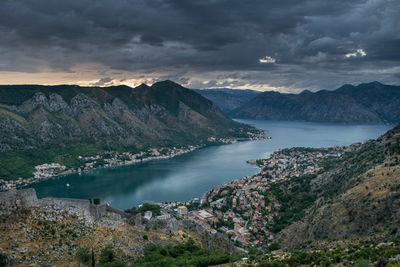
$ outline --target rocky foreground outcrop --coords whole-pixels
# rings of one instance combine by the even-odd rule
[[[183,242],[191,238],[209,248],[216,247],[230,250],[234,248],[232,244],[226,237],[219,234],[211,236],[202,228],[190,222],[183,220],[178,220],[173,217],[165,219],[153,218],[149,220],[145,218],[140,214],[133,216],[106,204],[94,205],[88,200],[57,198],[48,198],[38,199],[34,189],[26,189],[22,190],[12,190],[5,192],[0,192],[0,254],[10,266],[79,266],[79,251],[83,249],[93,250],[97,262],[102,250],[107,246],[112,247],[120,259],[127,262],[132,262],[143,256],[144,250],[148,245],[165,245]]]
[[[6,255],[11,266],[41,266],[45,265],[62,266],[72,266],[77,252],[81,247],[92,248],[98,252],[107,245],[113,245],[121,252],[123,257],[133,257],[142,253],[145,242],[140,234],[144,231],[144,226],[138,225],[134,226],[128,222],[133,219],[123,212],[115,209],[111,210],[106,204],[98,205],[91,204],[89,200],[48,198],[38,199],[34,189],[26,189],[22,190],[12,190],[0,193],[0,251]],[[123,236],[132,237],[129,241],[124,239]]]

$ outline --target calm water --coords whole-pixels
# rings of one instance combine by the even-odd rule
[[[378,137],[392,127],[387,125],[347,125],[300,122],[239,120],[251,124],[259,128],[268,130],[272,140],[250,141],[227,145],[204,148],[191,153],[167,160],[154,161],[141,164],[105,169],[98,169],[79,175],[75,174],[60,178],[52,179],[33,185],[40,197],[46,196],[80,198],[84,199],[98,197],[121,209],[125,209],[139,204],[146,201],[154,201],[158,202],[175,200],[184,201],[197,197],[201,197],[206,191],[213,187],[257,172],[257,168],[245,162],[249,159],[267,158],[276,149],[296,146],[315,147],[323,147],[337,145],[345,145]],[[69,183],[70,187],[65,186]]]

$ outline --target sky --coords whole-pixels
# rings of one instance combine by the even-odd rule
[[[151,84],[158,81],[169,79],[189,88],[229,88],[299,92],[306,89],[313,91],[324,89],[333,90],[344,84],[357,84],[376,80],[388,84],[400,85],[400,0],[202,0],[196,1],[170,0],[0,0],[0,84],[74,84],[95,86],[122,85],[136,86],[142,83]]]

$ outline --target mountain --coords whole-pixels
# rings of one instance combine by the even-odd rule
[[[233,121],[221,112],[213,103],[194,92],[170,81],[154,83],[151,87],[143,84],[135,88],[124,86],[102,87],[81,87],[74,85],[49,86],[31,85],[0,86],[0,151],[12,151],[24,149],[67,145],[73,142],[119,144],[129,146],[142,147],[146,145],[168,145],[178,143],[185,143],[202,142],[210,136],[230,136],[235,135],[235,130],[243,126]]]
[[[312,240],[343,240],[364,237],[377,240],[390,240],[397,236],[400,223],[400,123],[397,126],[376,140],[368,141],[355,151],[346,154],[341,158],[326,165],[324,171],[318,175],[310,182],[311,188],[310,194],[317,196],[315,202],[306,209],[304,218],[298,222],[294,222],[280,233],[280,243],[286,246],[292,246]]]
[[[39,85],[4,85],[0,87],[0,178],[5,180],[31,177],[35,166],[52,162],[62,164],[68,170],[81,171],[89,162],[83,158],[98,156],[102,159],[92,163],[103,167],[105,162],[119,158],[123,161],[131,155],[118,155],[110,152],[153,153],[150,148],[178,148],[205,144],[212,140],[247,138],[258,131],[253,127],[235,122],[228,117],[213,103],[199,94],[170,81],[162,81],[149,86],[143,84],[135,88],[124,86],[100,87],[82,87],[74,85],[45,86]]]
[[[227,113],[243,105],[248,102],[256,96],[262,92],[252,90],[230,89],[225,88],[223,89],[195,89],[195,91],[216,104],[222,111]]]
[[[286,94],[270,91],[261,93],[247,103],[229,113],[230,116],[240,118],[280,120],[301,121],[330,122],[357,123],[392,123],[400,121],[400,86],[385,85],[378,82],[372,82],[356,86],[350,85],[345,85],[334,91],[323,90],[313,93],[309,91],[304,91],[299,94]]]

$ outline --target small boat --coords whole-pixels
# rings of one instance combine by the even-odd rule
[[[70,184],[68,183],[65,185],[68,187],[70,187]]]

